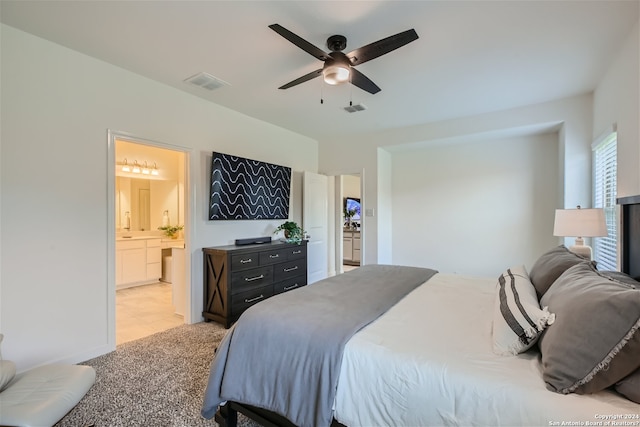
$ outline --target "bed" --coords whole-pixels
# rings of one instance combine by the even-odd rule
[[[620,198],[622,221],[623,272],[601,272],[560,245],[543,254],[530,271],[521,266],[508,266],[499,278],[481,278],[439,273],[433,270],[396,266],[367,266],[266,301],[251,308],[233,326],[217,350],[212,366],[201,414],[225,426],[234,426],[239,411],[263,425],[425,426],[430,425],[640,425],[640,284],[634,278],[639,277],[640,197]],[[288,317],[276,316],[282,321],[273,321],[268,312],[282,313],[285,309]],[[346,288],[355,288],[353,295],[339,293]],[[351,324],[344,331],[335,319]]]

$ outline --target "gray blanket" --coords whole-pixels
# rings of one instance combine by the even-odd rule
[[[220,404],[226,401],[234,401],[260,407],[280,414],[299,426],[329,426],[332,419],[332,408],[345,344],[355,333],[385,312],[411,291],[432,277],[437,271],[423,268],[385,265],[367,265],[347,273],[329,278],[308,286],[270,298],[248,309],[228,332],[218,348],[211,366],[209,380],[205,393],[202,414],[205,418],[212,418]]]

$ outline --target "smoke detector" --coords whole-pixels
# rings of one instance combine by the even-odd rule
[[[366,110],[368,108],[363,104],[357,104],[353,105],[350,105],[346,107],[344,107],[344,110],[350,113],[353,113]]]
[[[183,80],[187,83],[203,88],[207,90],[212,91],[224,86],[229,86],[229,83],[215,77],[210,74],[203,72],[201,72]]]

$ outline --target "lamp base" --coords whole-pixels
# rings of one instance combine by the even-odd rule
[[[589,245],[584,245],[584,240],[581,238],[576,238],[575,244],[568,248],[570,251],[575,253],[583,257],[588,260],[593,260],[593,254],[592,249]]]

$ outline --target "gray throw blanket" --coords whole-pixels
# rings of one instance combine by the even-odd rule
[[[298,426],[330,426],[332,419],[332,411],[345,343],[358,331],[384,313],[406,295],[433,276],[437,271],[423,268],[385,265],[367,265],[347,273],[329,278],[299,289],[272,297],[248,309],[228,332],[218,348],[212,363],[202,411],[204,418],[213,417],[219,404],[227,401],[234,401],[266,409],[282,415]]]

